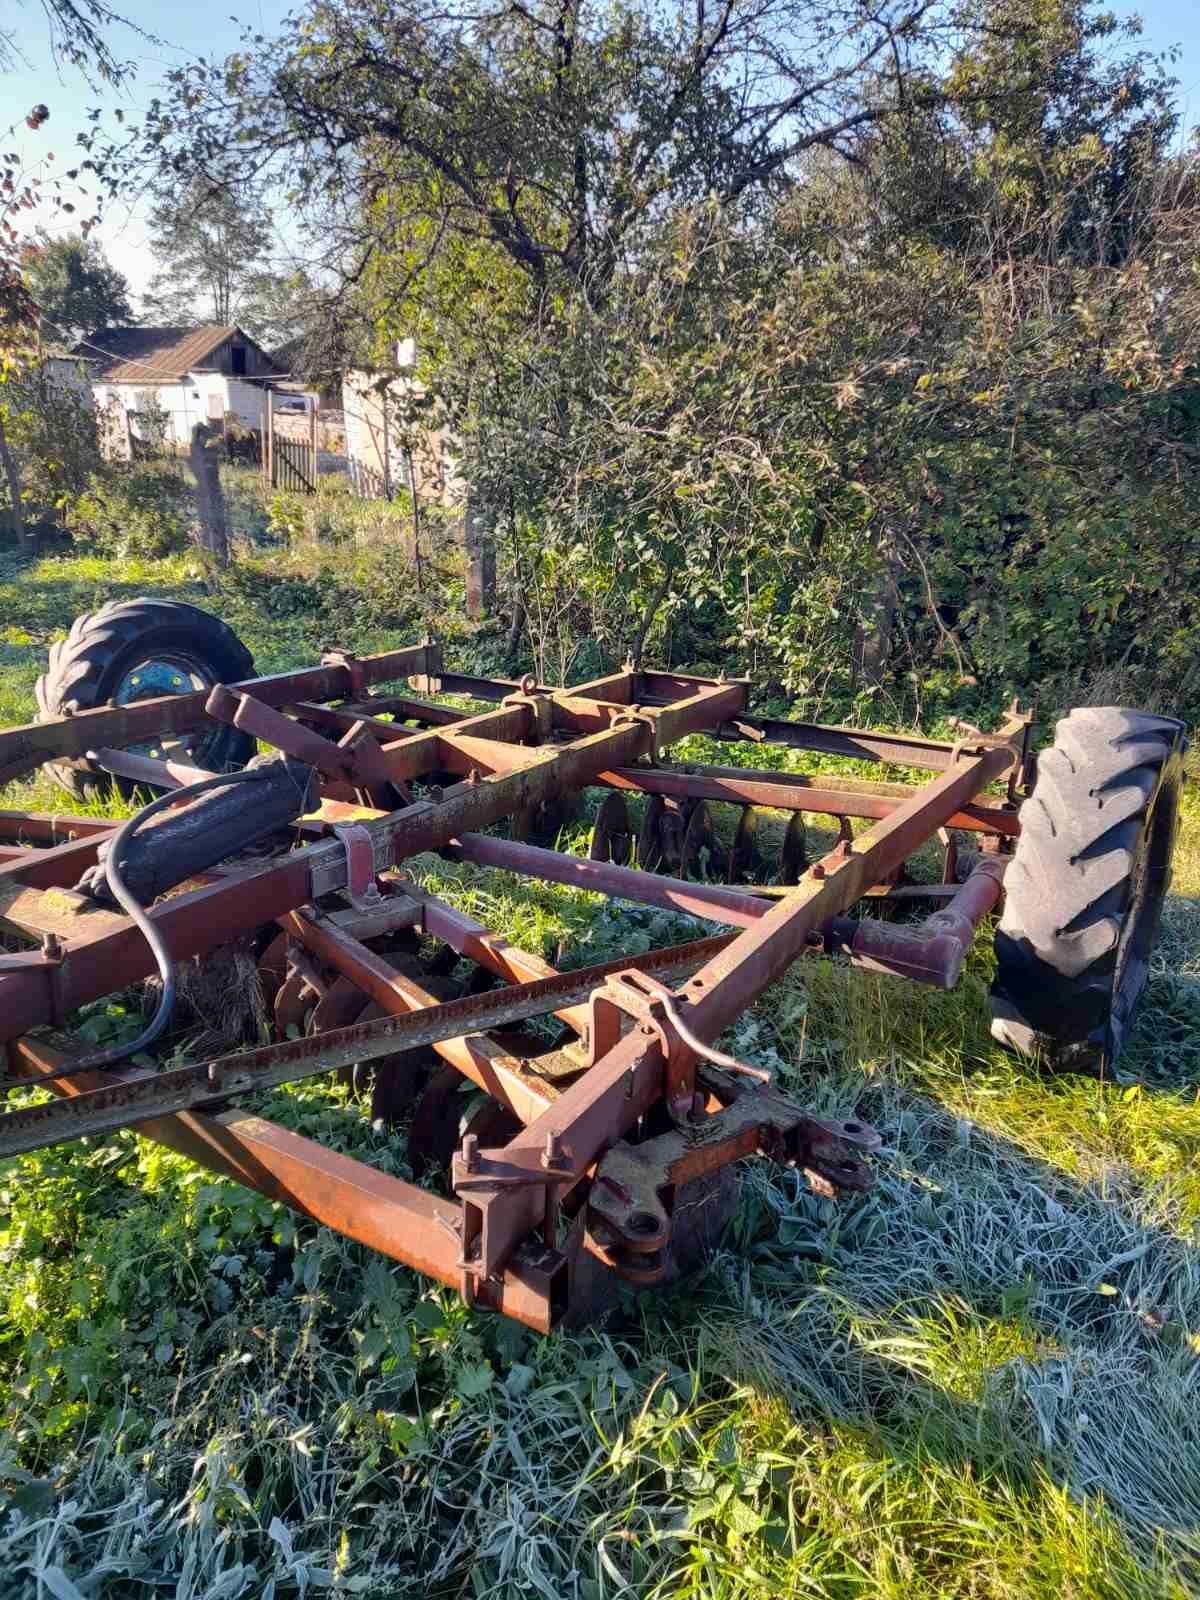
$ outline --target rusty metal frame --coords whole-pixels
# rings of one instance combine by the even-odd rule
[[[115,824],[32,813],[0,812],[0,926],[42,942],[0,957],[0,1036],[14,1080],[44,1083],[58,1098],[8,1111],[0,1120],[0,1156],[130,1126],[460,1290],[467,1299],[547,1330],[567,1311],[580,1247],[638,1283],[662,1275],[673,1186],[757,1149],[802,1166],[816,1183],[862,1186],[872,1130],[820,1119],[728,1074],[739,1066],[715,1047],[720,1034],[805,950],[844,950],[856,964],[949,986],[977,927],[1002,890],[1003,856],[977,857],[962,886],[938,887],[944,903],[916,929],[846,919],[863,896],[888,891],[907,858],[943,829],[964,829],[997,850],[1016,835],[1015,797],[1028,765],[1029,718],[1013,711],[996,733],[951,742],[753,718],[745,682],[625,669],[568,689],[446,672],[433,642],[375,657],[330,653],[317,668],[0,732],[0,781],[56,757],[98,752],[112,771],[170,789],[201,774],[123,752],[120,746],[213,720],[229,722],[315,769],[323,799],[293,847],[251,868],[220,866],[148,910],[176,960],[206,953],[269,922],[282,930],[299,985],[323,970],[375,1008],[365,1021],[161,1072],[73,1070],[71,1042],[57,1032],[80,1005],[125,987],[153,970],[146,942],[129,919],[72,890]],[[450,1170],[457,1201],[442,1200],[253,1116],[222,1108],[231,1096],[364,1061],[388,1062],[426,1045],[515,1116],[522,1130],[500,1146],[466,1139]],[[839,842],[785,891],[714,885],[566,855],[481,831],[501,819],[531,815],[588,786],[700,802],[713,800],[838,818]],[[432,849],[477,864],[680,911],[737,930],[651,954],[560,973],[402,877],[408,860]],[[925,786],[663,763],[671,744],[699,732],[930,770]],[[503,987],[446,1001],[369,944],[384,928],[413,927],[501,980]],[[511,1045],[511,1025],[553,1013],[575,1042],[526,1058]],[[639,1170],[655,1178],[645,1205],[614,1203]],[[463,695],[491,708],[474,715],[430,697]],[[628,1139],[657,1119],[665,1127],[639,1144]],[[855,837],[848,818],[871,823]]]

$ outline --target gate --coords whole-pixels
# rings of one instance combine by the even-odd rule
[[[315,404],[309,412],[305,437],[279,432],[272,394],[268,391],[264,402],[263,455],[263,476],[268,487],[313,494],[317,491],[317,419]]]

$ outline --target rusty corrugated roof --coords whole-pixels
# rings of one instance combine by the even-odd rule
[[[74,353],[96,362],[95,380],[108,382],[169,382],[185,380],[189,372],[199,369],[213,352],[240,330],[233,326],[207,324],[196,327],[118,327],[102,329],[76,346]]]

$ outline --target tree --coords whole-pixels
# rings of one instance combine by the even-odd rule
[[[109,263],[99,243],[78,233],[53,238],[43,230],[26,254],[25,269],[29,287],[38,308],[40,336],[51,344],[71,344],[101,327],[133,321],[126,278]]]
[[[254,41],[222,67],[183,70],[144,135],[179,175],[262,181],[278,169],[338,264],[380,363],[399,337],[416,335],[419,394],[444,409],[467,480],[499,530],[507,588],[543,678],[663,645],[668,628],[686,659],[751,666],[811,704],[890,696],[890,715],[912,715],[973,687],[984,697],[1124,661],[1159,672],[1196,649],[1186,607],[1200,579],[1194,428],[1200,325],[1194,278],[1195,171],[1172,168],[1170,83],[1089,0],[883,0],[725,0],[697,5],[554,0],[433,6],[432,0],[318,0],[273,41]]]
[[[180,193],[163,192],[150,214],[151,250],[161,269],[151,281],[145,300],[146,312],[169,323],[209,320],[225,326],[236,322],[260,278],[271,243],[270,219],[254,189],[244,184],[237,187],[197,177]]]
[[[286,345],[305,350],[319,344],[318,331],[328,326],[336,312],[327,305],[325,292],[304,267],[294,267],[290,271],[264,270],[256,273],[246,281],[241,296],[237,321],[265,348],[274,351]]]
[[[7,153],[0,162],[0,381],[30,358],[37,345],[38,308],[25,276],[25,242],[14,221],[21,213],[47,204],[69,216],[76,212],[75,198],[67,199],[61,179],[45,177],[45,161],[32,170],[23,169],[16,153]],[[131,68],[116,57],[105,33],[110,26],[134,26],[100,0],[42,0],[42,9],[48,28],[51,53],[60,65],[65,62],[81,72],[90,84],[96,78],[112,86],[121,83]],[[7,73],[24,65],[14,32],[0,26],[0,73]],[[30,107],[23,120],[35,132],[50,118],[50,109],[41,102]],[[74,184],[83,170],[98,174],[99,167],[90,155],[67,175]],[[79,135],[79,142],[89,152],[95,141],[95,130]],[[154,42],[153,37],[134,27],[140,38]]]
[[[99,0],[42,0],[42,9],[48,28],[50,49],[56,61],[66,63],[80,70],[90,79],[93,73],[103,82],[118,84],[129,72],[129,67],[117,59],[106,37],[106,30],[115,25],[134,27],[131,23]],[[0,27],[0,70],[11,70],[22,63],[14,32]],[[150,36],[135,28],[140,37],[149,40]]]

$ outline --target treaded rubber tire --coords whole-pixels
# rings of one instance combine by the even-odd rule
[[[1039,754],[1035,787],[1020,811],[1020,836],[1005,878],[1005,904],[995,937],[997,968],[992,991],[992,1034],[1002,1043],[1060,1067],[1096,1071],[1111,1066],[1120,1052],[1148,972],[1148,959],[1157,934],[1175,840],[1185,736],[1180,722],[1126,708],[1077,708],[1057,723],[1055,745]]]
[[[39,721],[90,710],[110,703],[125,673],[160,648],[191,662],[212,684],[237,682],[253,676],[254,666],[250,653],[230,627],[219,618],[187,602],[145,598],[111,602],[76,619],[66,637],[51,646],[46,672],[36,682]],[[115,785],[122,793],[131,794],[135,786],[127,780],[111,778],[80,756],[45,764],[44,769],[75,798],[88,801],[105,793]],[[234,728],[222,728],[206,741],[203,764],[218,772],[243,767],[255,752],[255,740]]]

